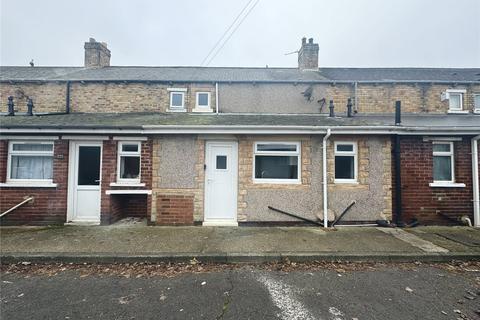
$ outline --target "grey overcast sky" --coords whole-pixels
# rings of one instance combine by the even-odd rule
[[[319,66],[380,67],[480,67],[480,0],[260,0],[212,62],[210,66],[245,66],[296,67],[296,54],[284,55],[299,49],[302,36],[313,37],[320,47]],[[83,66],[83,44],[90,36],[107,43],[112,52],[111,65],[199,65],[220,37],[249,0],[179,0],[173,1],[83,0],[79,1],[53,0],[1,0],[0,65],[27,65],[33,57],[37,66]]]

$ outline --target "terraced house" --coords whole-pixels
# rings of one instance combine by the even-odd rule
[[[480,69],[382,68],[318,68],[318,44],[304,38],[298,51],[298,68],[151,67],[110,67],[110,52],[106,44],[91,39],[85,43],[85,67],[1,67],[1,99],[0,182],[2,224],[52,224],[75,223],[109,224],[125,216],[146,217],[150,223],[160,225],[220,225],[292,223],[300,220],[268,208],[274,208],[325,224],[349,209],[341,221],[346,224],[372,223],[377,220],[391,220],[401,223],[417,219],[420,224],[480,223],[479,205]]]

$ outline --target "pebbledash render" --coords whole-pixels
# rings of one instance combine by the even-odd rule
[[[326,225],[346,211],[339,224],[368,224],[380,220],[408,223],[415,220],[422,224],[480,224],[479,201],[480,69],[422,68],[323,68],[318,66],[319,45],[304,37],[299,51],[297,68],[152,67],[110,66],[110,52],[106,44],[91,39],[85,43],[85,67],[1,67],[0,192],[1,225],[110,224],[124,217],[142,217],[156,225],[198,225],[291,224],[303,221],[270,208],[274,208]]]

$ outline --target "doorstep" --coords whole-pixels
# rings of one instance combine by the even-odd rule
[[[237,221],[233,221],[215,220],[211,220],[207,221],[202,222],[202,226],[218,226],[238,227],[238,223]]]

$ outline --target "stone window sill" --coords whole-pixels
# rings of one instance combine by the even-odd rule
[[[452,188],[463,188],[467,186],[463,183],[448,183],[436,182],[432,182],[434,183],[429,183],[429,186],[432,187]]]
[[[197,113],[213,113],[213,109],[209,108],[194,108],[192,111],[192,112]]]
[[[450,110],[449,109],[448,114],[467,114],[470,112],[467,110]]]
[[[54,183],[0,183],[0,187],[9,187],[28,188],[56,188],[58,184]]]
[[[170,108],[166,110],[167,112],[176,113],[185,113],[188,111],[185,109],[170,109]]]
[[[138,190],[106,190],[105,194],[109,195],[113,195],[130,194],[141,194],[150,195],[152,194],[152,190],[140,190],[136,189]]]
[[[113,182],[115,183],[110,183],[110,186],[113,187],[144,187],[145,185],[145,183],[121,183],[116,182],[118,183]]]

